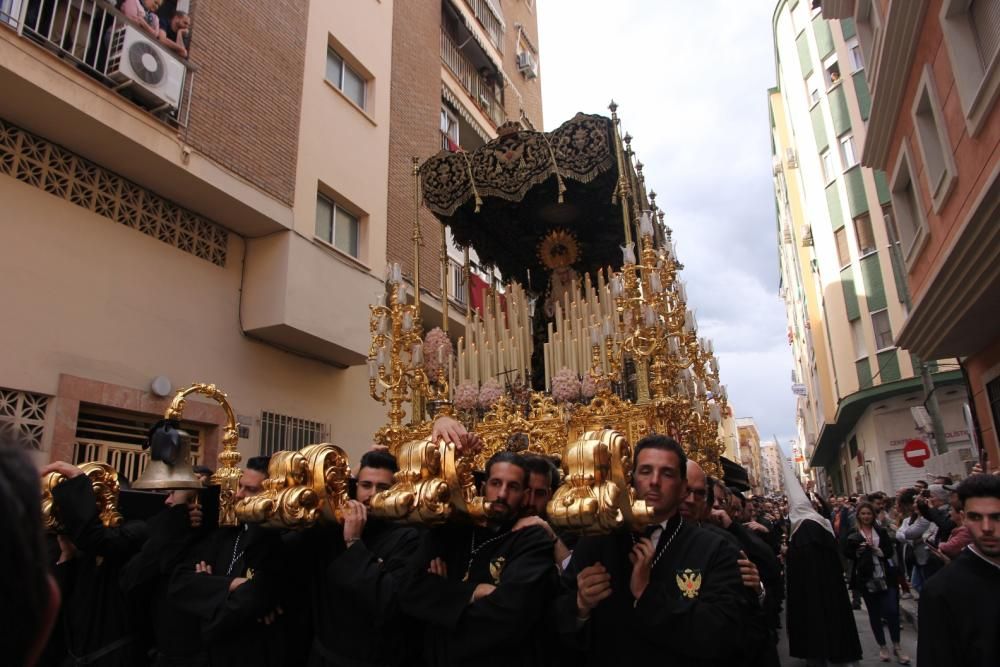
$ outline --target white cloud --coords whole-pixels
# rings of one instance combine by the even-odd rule
[[[795,435],[794,402],[790,389],[791,356],[787,345],[784,309],[776,294],[778,273],[766,90],[775,84],[771,26],[772,6],[765,2],[628,0],[611,3],[595,0],[544,0],[538,4],[544,112],[547,130],[554,128],[578,111],[607,114],[608,101],[616,100],[624,129],[635,137],[633,147],[646,167],[647,187],[655,190],[676,242],[691,305],[697,311],[701,333],[714,339],[722,374],[737,415],[755,417],[763,437],[777,436],[783,444]]]

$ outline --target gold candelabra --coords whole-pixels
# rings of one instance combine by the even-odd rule
[[[395,452],[405,439],[403,403],[412,401],[411,422],[422,421],[422,398],[427,394],[428,378],[424,369],[422,339],[418,302],[408,303],[407,285],[403,282],[399,263],[388,266],[385,284],[386,292],[378,295],[376,304],[370,306],[370,330],[372,337],[368,360],[370,396],[381,404],[389,403],[389,424],[376,431],[375,441]]]

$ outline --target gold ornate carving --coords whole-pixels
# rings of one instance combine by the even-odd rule
[[[86,476],[90,479],[95,497],[100,520],[105,527],[115,527],[121,524],[123,519],[117,508],[120,488],[117,471],[108,464],[97,462],[87,462],[79,466]],[[58,532],[62,529],[52,492],[55,487],[67,480],[58,472],[48,472],[42,479],[42,516],[45,529],[51,532]]]
[[[397,455],[399,470],[394,476],[394,483],[391,488],[373,496],[369,511],[373,516],[429,525],[441,524],[454,514],[460,514],[477,523],[484,522],[490,508],[476,493],[472,471],[473,462],[471,458],[458,456],[454,443],[435,442],[428,439],[405,442],[399,449]]]
[[[563,462],[564,480],[547,507],[550,520],[554,526],[584,534],[605,533],[625,523],[637,530],[652,521],[652,512],[642,500],[636,500],[630,484],[631,464],[631,448],[623,435],[615,430],[586,431],[580,438],[568,446]]]
[[[563,410],[550,395],[539,392],[531,392],[526,414],[506,396],[501,398],[476,427],[476,432],[483,441],[484,445],[481,451],[475,455],[474,466],[481,470],[489,458],[498,451],[508,450],[552,456],[561,456],[566,443],[566,425]]]
[[[346,453],[340,448],[328,443],[310,445],[298,451],[280,451],[272,455],[262,493],[238,502],[235,509],[239,521],[261,524],[265,526],[298,529],[310,527],[319,522],[343,522],[342,512],[347,503],[350,469]]]
[[[220,484],[220,509],[219,524],[223,526],[237,526],[235,507],[239,481],[243,471],[238,467],[242,457],[237,450],[238,438],[238,425],[234,412],[226,394],[220,390],[213,384],[194,383],[190,386],[176,393],[165,413],[164,418],[181,422],[187,396],[194,393],[205,395],[219,403],[224,410],[226,417],[226,425],[223,432],[222,449],[218,456],[219,466],[212,477],[212,484]]]

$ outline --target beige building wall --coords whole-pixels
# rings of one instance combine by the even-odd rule
[[[308,429],[345,448],[354,462],[370,446],[372,433],[385,422],[385,408],[369,398],[364,360],[368,347],[367,307],[380,287],[385,257],[393,2],[276,2],[271,7],[284,21],[266,21],[227,2],[192,7],[197,29],[190,62],[198,66],[193,96],[185,96],[180,123],[156,116],[73,65],[81,50],[56,56],[60,40],[43,47],[19,33],[17,25],[0,24],[0,196],[5,205],[0,231],[1,301],[4,307],[0,391],[15,413],[0,415],[0,421],[12,422],[38,446],[38,461],[72,458],[82,411],[100,410],[126,422],[147,423],[161,416],[168,400],[149,391],[152,378],[166,376],[175,391],[193,382],[211,382],[227,393],[245,429],[238,444],[244,458],[260,453],[265,411],[286,421],[287,430]],[[361,220],[360,251],[355,259],[315,239],[316,192],[336,200]],[[368,92],[362,109],[325,80],[327,46],[334,46],[365,79]],[[202,430],[202,459],[212,467],[225,416],[215,405],[193,397],[184,416]]]

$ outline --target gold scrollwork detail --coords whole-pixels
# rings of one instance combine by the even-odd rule
[[[98,514],[102,524],[106,527],[116,527],[122,523],[123,517],[118,511],[118,501],[120,488],[117,471],[108,464],[97,462],[87,462],[78,466],[90,480],[95,497]],[[57,486],[66,481],[66,477],[56,472],[48,472],[42,479],[42,515],[45,529],[50,532],[59,532],[62,528],[52,491]]]
[[[563,460],[564,481],[548,504],[549,517],[554,526],[584,534],[605,533],[625,523],[635,529],[640,529],[652,521],[652,511],[643,500],[636,500],[630,481],[632,463],[631,448],[623,435],[614,429],[585,432],[581,438],[569,445]]]

